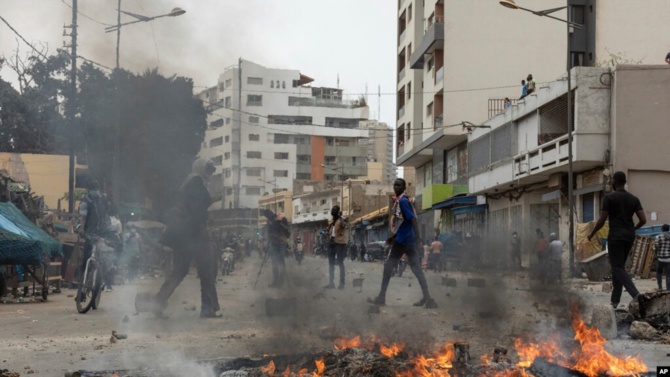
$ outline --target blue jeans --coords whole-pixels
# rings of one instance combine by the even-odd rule
[[[329,259],[329,284],[334,286],[334,275],[335,263],[337,263],[339,267],[340,276],[339,282],[340,286],[345,286],[345,272],[344,261],[346,254],[346,245],[333,242],[329,243],[328,261]]]
[[[657,276],[656,274],[657,280],[658,288],[662,290],[662,276],[663,272],[665,272],[666,280],[666,290],[670,290],[670,262],[662,262],[657,260],[657,269],[656,267]]]

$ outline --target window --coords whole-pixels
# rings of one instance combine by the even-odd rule
[[[247,94],[247,106],[262,106],[262,95],[253,95],[249,94],[248,96]]]
[[[333,146],[334,142],[332,137],[326,137],[326,145],[331,146]]]
[[[226,108],[230,108],[231,106],[231,104],[232,98],[229,96],[225,98],[224,107]]]
[[[408,122],[406,126],[407,134],[407,140],[410,140],[411,138],[411,122]]]
[[[218,156],[211,158],[211,159],[215,166],[216,165],[221,165],[222,163],[222,156]]]
[[[279,80],[276,80],[276,87],[279,88],[280,87],[280,83]]]
[[[292,85],[294,88],[299,86],[299,80],[293,80]]]
[[[230,124],[231,122],[231,118],[226,118],[226,124]]]
[[[282,89],[285,89],[286,87],[285,81],[282,81]]]
[[[231,177],[231,169],[225,169],[223,173],[224,177],[227,178]]]
[[[412,20],[413,7],[411,3],[408,7],[407,14],[408,22]]]
[[[259,117],[257,116],[249,116],[249,123],[251,123],[258,124],[259,122]]]
[[[261,188],[257,187],[247,187],[245,190],[246,195],[260,195],[261,193]]]
[[[427,61],[426,65],[426,69],[427,71],[431,71],[433,69],[434,63],[434,56],[430,56],[432,57]]]
[[[274,134],[274,144],[288,144],[289,142],[289,136],[285,134]]]
[[[298,155],[297,158],[299,164],[311,164],[311,155]]]
[[[289,156],[289,153],[287,152],[275,152],[274,157],[279,160],[288,160]]]
[[[259,141],[260,139],[260,135],[256,134],[250,134],[248,135],[249,141]]]
[[[433,111],[433,104],[431,101],[431,103],[427,105],[426,110],[426,116],[428,116],[432,115]]]
[[[246,175],[249,177],[260,177],[262,173],[262,170],[259,168],[250,168],[246,170]]]
[[[220,127],[224,125],[224,120],[222,119],[218,119],[216,120],[211,122],[210,125],[211,128],[216,128]]]
[[[218,85],[218,90],[220,91],[224,91],[225,89],[224,83],[223,82],[219,82]]]
[[[274,80],[270,80],[270,87],[272,88],[276,87],[274,85]]]
[[[311,178],[311,174],[309,173],[297,173],[296,175],[296,179],[299,180],[310,180]]]
[[[263,154],[259,151],[247,151],[247,158],[254,159],[260,159],[262,155]]]
[[[586,223],[595,220],[595,197],[594,193],[588,193],[583,195],[582,196],[582,212],[583,216],[582,221]]]
[[[288,177],[288,170],[274,170],[273,175],[275,177]]]
[[[219,146],[223,144],[223,137],[219,137],[210,140],[209,147],[215,147]]]
[[[225,87],[229,88],[232,84],[232,79],[227,79],[225,82]]]
[[[261,85],[263,84],[263,80],[262,78],[254,77],[247,77],[247,84],[252,85]]]
[[[409,43],[407,49],[407,63],[410,63],[411,59],[412,49],[412,43]]]
[[[407,98],[408,100],[411,99],[412,91],[411,92],[412,88],[411,83],[410,81],[407,85]]]
[[[356,157],[352,157],[352,165],[355,166],[357,165],[357,161]]]
[[[230,137],[231,136],[227,135],[224,140],[225,140],[225,143],[228,143],[229,141]]]
[[[225,160],[229,160],[230,158],[230,152],[225,152],[224,154],[224,158]]]

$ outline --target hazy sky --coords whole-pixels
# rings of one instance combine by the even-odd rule
[[[345,93],[363,93],[367,84],[369,93],[376,93],[368,98],[372,116],[377,117],[377,85],[382,87],[381,120],[393,125],[395,108],[394,95],[396,62],[396,0],[181,0],[122,0],[122,10],[149,16],[167,13],[174,7],[184,8],[187,13],[175,18],[161,18],[149,23],[140,23],[123,27],[121,34],[121,67],[137,72],[157,66],[164,75],[174,74],[192,77],[197,86],[213,86],[225,67],[236,64],[239,57],[273,68],[297,69],[316,80],[313,85],[336,86],[338,73]],[[51,54],[71,38],[63,36],[63,26],[71,23],[71,0],[0,0],[0,14],[31,43],[37,46],[46,44]],[[78,54],[110,67],[115,65],[116,33],[104,33],[105,24],[116,24],[116,0],[79,0],[79,33]],[[4,23],[0,23],[0,55],[12,57],[17,47],[17,37]],[[0,71],[3,79],[14,82],[12,72],[6,68]],[[30,47],[18,41],[21,51],[25,54]],[[133,21],[130,16],[122,15],[122,22]]]

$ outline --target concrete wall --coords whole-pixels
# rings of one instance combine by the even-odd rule
[[[670,45],[670,24],[667,19],[670,12],[670,2],[666,0],[649,0],[641,1],[619,0],[598,0],[597,4],[596,19],[596,63],[602,63],[610,59],[610,53],[621,55],[624,64],[664,64],[664,59]]]
[[[661,188],[670,187],[670,149],[668,139],[668,121],[670,114],[670,66],[619,66],[614,71],[614,77],[612,119],[614,131],[612,135],[613,163],[613,171],[621,170],[629,174],[628,184],[629,190],[640,198],[650,223],[662,224],[670,222],[670,203],[667,192]],[[651,211],[658,212],[658,221],[650,221],[650,215]]]
[[[68,191],[68,183],[69,175],[68,171],[69,161],[69,156],[63,155],[27,154],[5,153],[0,153],[0,169],[6,169],[12,177],[19,180],[26,181],[30,184],[30,189],[37,196],[43,196],[47,206],[52,209],[56,209],[58,205],[58,199],[63,197]],[[61,208],[67,209],[67,201],[63,200],[61,204]]]

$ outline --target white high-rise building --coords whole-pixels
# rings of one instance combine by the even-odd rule
[[[369,110],[364,99],[344,100],[342,89],[308,86],[314,80],[296,70],[267,68],[242,59],[238,65],[228,68],[220,75],[217,85],[197,94],[210,112],[208,119],[209,126],[200,155],[213,160],[217,166],[210,189],[223,195],[223,208],[257,208],[259,196],[281,190],[291,191],[293,179],[318,180],[340,180],[367,176],[368,145],[359,141],[368,137],[368,131],[359,128],[359,122],[368,118]]]
[[[366,143],[368,147],[368,177],[379,177],[380,183],[391,183],[397,178],[397,168],[393,161],[393,136],[394,130],[385,123],[374,120],[360,122],[361,129],[369,130],[369,138],[366,140],[361,140],[361,143]],[[379,170],[379,172],[375,171],[370,170]]]

